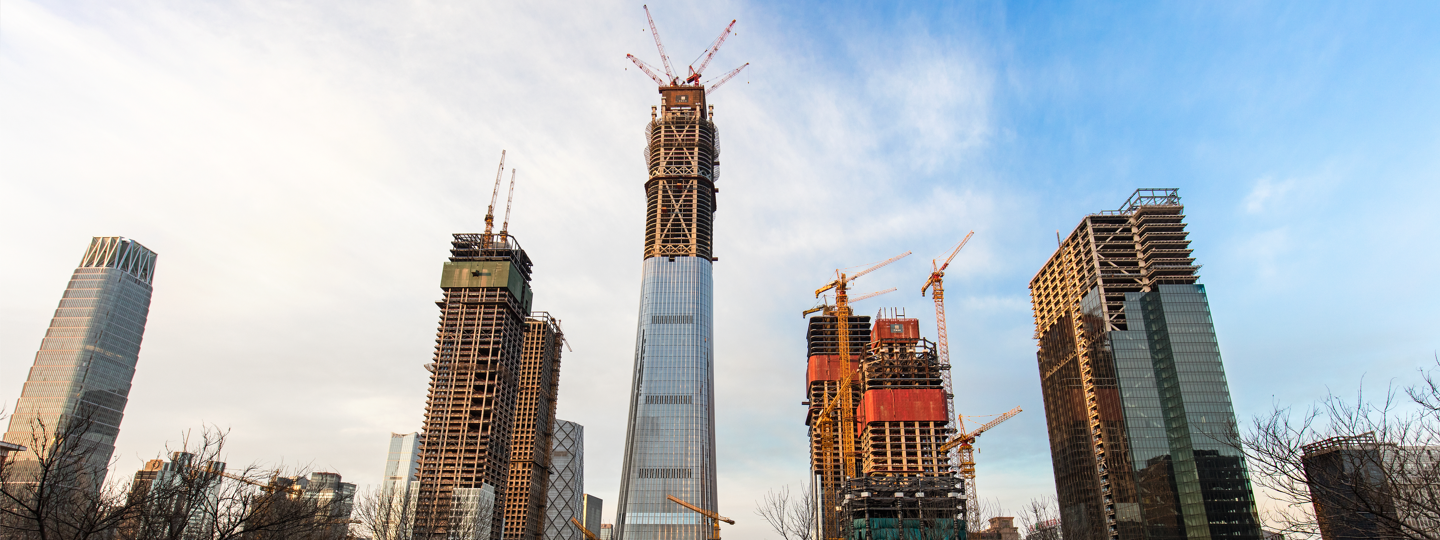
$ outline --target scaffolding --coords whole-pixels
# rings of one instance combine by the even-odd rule
[[[504,505],[505,540],[538,540],[543,538],[556,407],[563,336],[559,321],[545,312],[535,312],[527,320],[519,376],[519,385],[511,447],[511,466]]]
[[[419,450],[419,492],[415,528],[416,538],[430,538],[499,540],[505,513],[486,509],[504,501],[510,473],[512,432],[520,386],[521,357],[531,294],[528,283],[531,264],[521,247],[509,235],[455,234],[441,281],[444,298],[437,303],[441,311],[433,362],[427,365],[431,378],[424,423],[424,437]]]

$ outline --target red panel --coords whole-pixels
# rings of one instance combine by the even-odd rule
[[[864,418],[863,422],[906,421],[949,421],[943,389],[880,389],[868,390],[863,396],[856,413],[857,420]]]
[[[906,318],[904,319],[877,319],[873,325],[872,336],[876,341],[885,342],[917,342],[920,338],[918,320]]]
[[[815,381],[838,381],[843,377],[839,366],[841,358],[837,355],[817,355],[809,357],[807,386]],[[857,379],[852,376],[858,372],[859,364],[853,357],[850,363],[852,381]]]

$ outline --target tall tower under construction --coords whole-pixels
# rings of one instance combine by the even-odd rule
[[[450,260],[444,264],[440,282],[444,298],[437,303],[441,310],[433,363],[426,365],[431,374],[420,452],[418,478],[420,489],[415,524],[416,537],[473,540],[499,540],[503,527],[503,510],[511,466],[511,444],[517,400],[521,387],[522,352],[532,293],[529,285],[531,262],[524,250],[509,234],[454,234]]]
[[[713,342],[712,225],[716,203],[719,149],[717,128],[706,96],[746,66],[735,69],[712,83],[700,83],[701,75],[735,24],[733,20],[703,54],[699,67],[690,66],[688,77],[675,75],[652,19],[649,24],[664,66],[664,78],[652,67],[630,54],[629,58],[659,85],[660,104],[654,107],[646,129],[647,207],[643,248],[643,268],[629,414],[614,535],[625,540],[700,540],[711,531],[701,516],[667,499],[672,496],[714,513],[717,508]]]
[[[1243,457],[1234,447],[1235,419],[1205,289],[1200,285],[1177,189],[1139,189],[1117,210],[1087,215],[1063,242],[1030,283],[1039,350],[1037,354],[1064,538],[1079,540],[1261,538],[1254,499]]]
[[[712,225],[718,152],[716,125],[711,121],[702,86],[667,86],[660,89],[661,105],[651,113],[646,150],[648,160],[647,207],[642,284],[630,410],[614,534],[626,540],[700,539],[708,530],[697,515],[666,499],[672,495],[706,509],[717,508],[713,384]]]

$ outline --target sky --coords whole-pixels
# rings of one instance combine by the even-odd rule
[[[911,251],[915,254],[856,282],[856,291],[900,290],[856,305],[858,313],[901,307],[933,336],[934,306],[919,293],[931,263],[971,230],[976,233],[945,275],[957,411],[977,415],[1026,410],[979,440],[979,491],[1009,510],[1053,491],[1027,282],[1085,214],[1117,208],[1136,187],[1179,188],[1239,418],[1367,385],[1409,381],[1440,350],[1436,198],[1440,193],[1440,37],[1431,27],[1440,5],[1421,2],[1095,2],[653,2],[652,11],[674,63],[686,65],[733,19],[740,21],[708,72],[751,65],[712,96],[723,147],[715,247],[716,378],[720,511],[738,520],[734,533],[763,539],[769,532],[752,509],[768,489],[806,484],[804,311],[834,272]],[[559,317],[573,350],[564,354],[558,417],[585,425],[585,490],[605,500],[610,522],[618,488],[639,294],[644,200],[643,126],[659,96],[625,54],[659,63],[640,5],[614,2],[240,2],[11,0],[0,6],[0,380],[0,402],[11,410],[69,276],[93,236],[128,236],[159,253],[149,323],[118,444],[114,474],[126,475],[206,424],[230,430],[227,460],[331,470],[364,487],[380,480],[390,433],[420,429],[437,318],[438,279],[452,233],[480,231],[500,150],[519,172],[511,229],[534,261],[535,308]]]

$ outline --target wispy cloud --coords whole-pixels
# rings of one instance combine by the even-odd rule
[[[1294,179],[1288,179],[1281,181],[1277,181],[1267,176],[1256,181],[1249,194],[1244,198],[1243,205],[1246,211],[1251,214],[1261,214],[1269,210],[1273,210],[1276,205],[1283,205],[1286,201],[1286,197],[1299,183]]]

